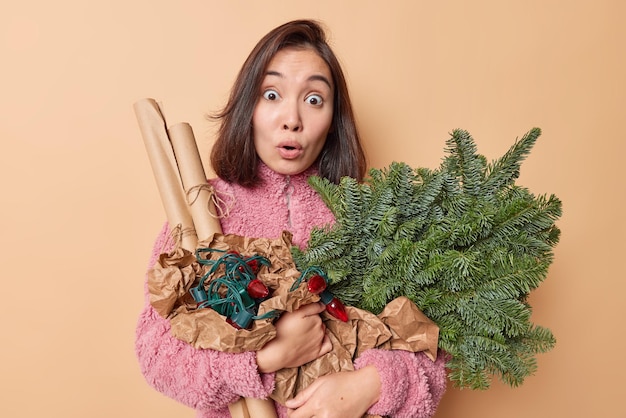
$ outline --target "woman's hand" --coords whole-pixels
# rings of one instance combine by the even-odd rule
[[[323,303],[310,303],[293,312],[284,312],[275,324],[277,333],[276,337],[266,344],[262,349],[257,351],[257,362],[259,371],[266,373],[274,372],[283,368],[298,367],[327,353],[332,349],[332,345],[325,333],[325,327],[319,314],[325,309]]]
[[[377,371],[374,366],[367,366],[360,370],[335,373],[318,378],[312,384],[302,391],[294,398],[285,403],[289,409],[289,418],[308,418],[312,417],[321,418],[361,418],[373,404],[378,401],[381,389],[381,382]]]

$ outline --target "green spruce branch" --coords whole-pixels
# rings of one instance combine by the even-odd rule
[[[307,250],[292,249],[298,268],[316,265],[325,269],[331,281],[331,291],[346,303],[379,314],[388,302],[400,296],[407,296],[440,327],[439,347],[452,355],[448,363],[449,377],[457,386],[484,389],[489,387],[492,375],[496,375],[511,386],[519,385],[536,370],[536,354],[552,349],[556,341],[550,330],[533,324],[527,297],[546,277],[560,233],[554,222],[561,216],[561,203],[556,196],[535,196],[528,190],[515,184],[523,160],[527,157],[540,134],[536,127],[522,137],[499,159],[491,163],[478,153],[473,138],[464,130],[454,130],[446,143],[446,155],[438,169],[416,168],[397,162],[382,170],[371,169],[367,181],[361,184],[350,178],[344,178],[338,186],[318,177],[311,178],[310,183],[320,194],[337,219],[333,226],[313,229]]]

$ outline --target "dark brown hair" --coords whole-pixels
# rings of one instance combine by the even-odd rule
[[[221,122],[216,141],[211,151],[211,164],[217,175],[224,180],[246,186],[253,186],[257,181],[257,167],[259,160],[254,145],[252,123],[253,112],[260,95],[261,84],[270,61],[280,49],[289,47],[313,49],[326,63],[332,75],[335,88],[334,93],[334,109],[332,123],[324,146],[317,160],[319,175],[337,184],[343,176],[349,176],[361,181],[366,172],[366,161],[357,129],[345,78],[339,62],[326,40],[325,33],[318,23],[310,20],[296,20],[284,24],[272,30],[259,41],[243,64],[232,89],[227,103],[223,110],[214,116]]]

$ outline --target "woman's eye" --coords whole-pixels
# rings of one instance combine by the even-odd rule
[[[278,99],[280,97],[276,91],[274,90],[267,90],[263,93],[263,97],[267,100],[273,101]]]
[[[309,104],[317,106],[321,105],[323,102],[323,100],[321,96],[316,94],[312,94],[306,98],[306,102]]]

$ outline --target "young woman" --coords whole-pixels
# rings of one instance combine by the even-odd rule
[[[226,106],[218,116],[221,127],[211,155],[212,166],[219,177],[211,182],[216,190],[232,203],[227,216],[220,221],[224,233],[253,237],[276,238],[285,230],[292,232],[294,244],[305,248],[312,227],[333,223],[333,217],[318,195],[307,184],[308,176],[319,175],[337,183],[344,175],[361,180],[366,170],[365,156],[361,147],[344,76],[336,57],[326,42],[324,32],[316,22],[299,20],[284,24],[268,33],[255,47],[241,69]],[[171,336],[168,322],[155,312],[146,299],[146,305],[140,317],[137,329],[137,354],[145,377],[157,390],[197,410],[199,417],[228,417],[228,405],[241,397],[267,398],[274,388],[274,372],[286,367],[298,367],[332,350],[319,314],[323,309],[322,304],[309,304],[295,312],[283,314],[276,322],[277,337],[258,351],[232,354],[208,350],[199,350]],[[367,350],[355,362],[355,371],[340,372],[321,377],[285,405],[276,405],[279,417],[361,417],[366,413],[395,417],[428,417],[433,415],[445,389],[444,360],[440,356],[434,363],[421,353],[381,350]],[[167,225],[155,243],[150,266],[154,263],[168,235]]]

